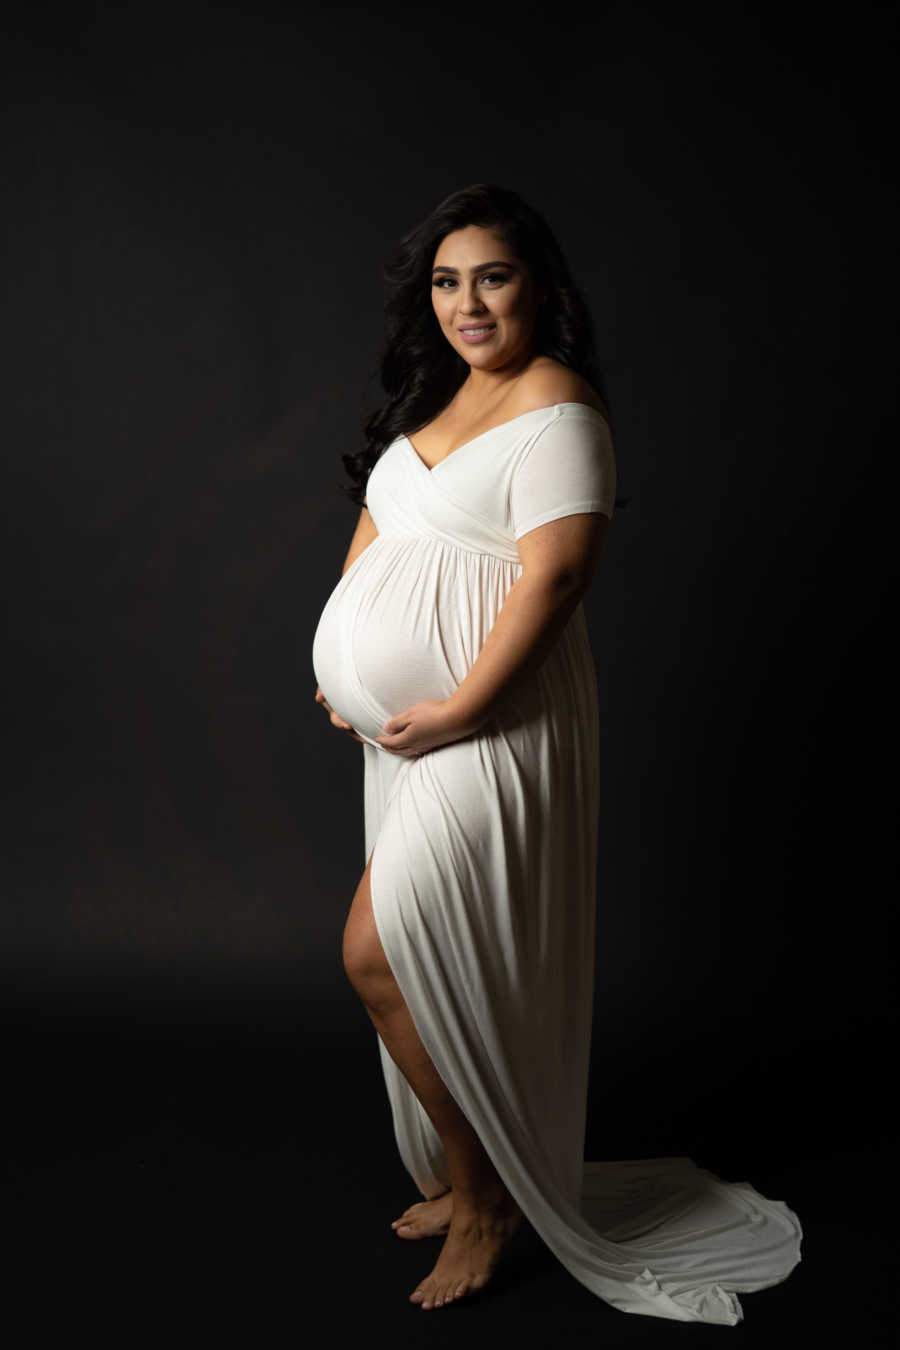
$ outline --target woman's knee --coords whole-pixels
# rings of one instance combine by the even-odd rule
[[[351,983],[365,1003],[370,1006],[379,1006],[395,1002],[398,995],[395,981],[386,960],[374,920],[367,882],[369,878],[365,874],[350,911],[343,935],[342,952],[344,969]]]
[[[342,956],[345,973],[350,981],[358,990],[369,982],[377,972],[377,956],[373,948],[370,934],[366,934],[366,926],[351,912],[344,929],[342,948]]]

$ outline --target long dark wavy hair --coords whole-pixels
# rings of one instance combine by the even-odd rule
[[[558,242],[543,218],[514,191],[492,184],[476,183],[451,193],[401,239],[399,250],[382,268],[385,285],[385,336],[379,363],[379,373],[385,396],[381,404],[364,422],[365,449],[340,457],[353,485],[340,488],[355,504],[362,507],[369,474],[382,453],[395,439],[426,426],[445,407],[467,378],[470,368],[442,334],[431,304],[431,276],[436,249],[447,234],[471,225],[496,230],[512,253],[531,267],[536,286],[547,291],[547,300],[538,308],[534,336],[534,351],[555,359],[581,376],[597,391],[609,411],[603,375],[597,363],[591,314],[569,271]],[[615,507],[627,506],[629,498],[615,499]]]

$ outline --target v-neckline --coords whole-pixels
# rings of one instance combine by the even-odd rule
[[[425,463],[409,438],[404,433],[401,438],[425,473],[432,474],[455,455],[494,432],[509,426],[525,417],[563,407],[580,407],[592,412],[606,422],[606,418],[595,408],[590,405],[574,401],[563,401],[524,412],[490,428],[457,447],[431,466]]]

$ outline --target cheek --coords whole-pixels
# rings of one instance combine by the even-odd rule
[[[515,321],[524,317],[525,309],[525,297],[520,293],[512,294],[506,293],[502,296],[498,296],[493,307],[498,314],[511,321]]]
[[[439,322],[443,323],[447,321],[451,311],[447,299],[446,295],[442,295],[438,292],[434,292],[432,296],[432,307]]]

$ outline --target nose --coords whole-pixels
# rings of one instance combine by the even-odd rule
[[[461,314],[465,316],[472,314],[473,315],[485,312],[485,306],[478,296],[476,287],[474,283],[469,283],[468,288],[464,288],[460,293],[458,307]]]

